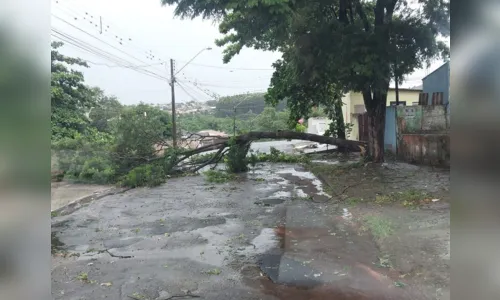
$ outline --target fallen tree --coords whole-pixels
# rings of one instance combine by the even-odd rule
[[[248,149],[251,142],[262,139],[274,139],[279,140],[283,139],[290,140],[302,140],[309,141],[336,146],[343,151],[350,152],[364,152],[367,143],[358,141],[341,139],[320,135],[291,131],[277,131],[275,132],[251,132],[230,138],[225,139],[221,139],[214,143],[190,150],[180,152],[175,160],[173,165],[176,171],[191,172],[195,172],[208,165],[216,165],[232,147],[239,147],[242,149]],[[190,157],[217,150],[213,155],[207,155],[205,160],[189,161]]]

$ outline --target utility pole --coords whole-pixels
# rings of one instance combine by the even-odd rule
[[[173,148],[177,148],[177,137],[176,120],[175,99],[175,75],[180,72],[183,69],[192,61],[205,50],[210,50],[213,48],[208,47],[203,49],[199,52],[183,66],[177,71],[177,73],[174,73],[174,60],[170,58],[171,83],[170,81],[171,89],[171,104],[172,124],[173,146]]]
[[[236,134],[236,106],[233,106],[233,136],[237,135]]]
[[[399,90],[398,79],[396,75],[395,84],[395,88],[396,102],[396,106],[399,106]]]
[[[172,124],[172,132],[173,144],[173,148],[177,148],[177,138],[176,121],[175,100],[175,85],[174,64],[174,60],[170,58],[171,79],[170,86],[171,84],[171,104]]]

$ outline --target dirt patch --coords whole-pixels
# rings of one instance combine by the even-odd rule
[[[362,163],[333,165],[329,164],[312,164],[309,169],[324,182],[326,190],[333,196],[330,202],[340,209],[348,209],[353,219],[360,224],[359,234],[370,234],[378,246],[378,261],[374,264],[389,271],[392,276],[406,286],[411,286],[423,292],[425,299],[449,299],[449,240],[450,229],[449,208],[450,198],[449,185],[450,179],[448,170],[394,162],[382,164],[366,164]]]

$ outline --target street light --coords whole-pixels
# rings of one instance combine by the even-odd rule
[[[204,48],[201,50],[192,58],[183,66],[175,73],[175,75],[177,74],[183,69],[198,56],[204,51],[207,50],[212,50],[212,48],[210,47],[206,47],[208,48]]]

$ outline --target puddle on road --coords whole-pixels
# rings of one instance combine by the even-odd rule
[[[270,206],[278,205],[284,203],[286,199],[282,198],[267,198],[265,199],[260,200],[253,202],[257,205]]]
[[[349,210],[343,209],[336,218],[332,218],[329,224],[316,227],[292,227],[280,226],[276,228],[264,228],[258,236],[252,240],[252,245],[240,253],[256,257],[261,271],[265,276],[257,280],[257,286],[262,292],[284,300],[326,299],[339,300],[380,299],[417,299],[403,295],[407,292],[394,286],[394,281],[385,275],[388,271],[372,266],[377,259],[378,250],[370,236],[360,236],[354,232],[355,227],[351,226],[352,215]]]

